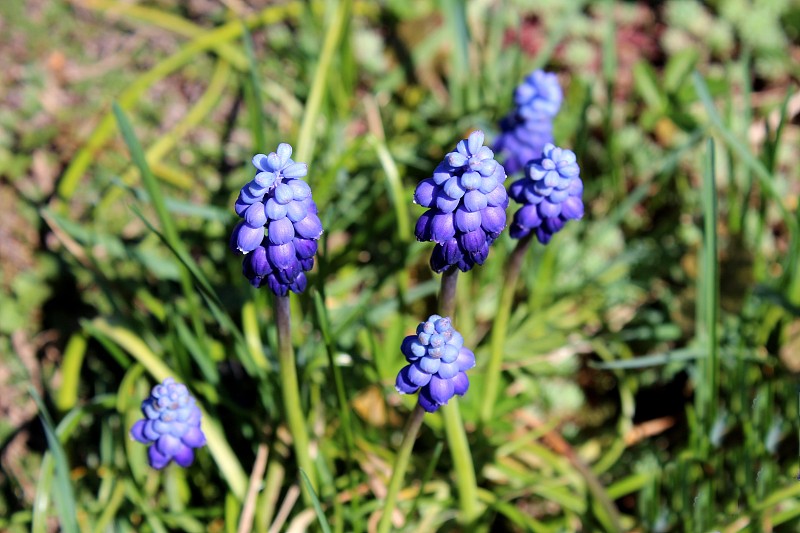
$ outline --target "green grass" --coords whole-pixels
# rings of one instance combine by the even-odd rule
[[[9,416],[0,425],[0,530],[26,531],[190,531],[284,530],[367,531],[378,526],[405,422],[415,402],[394,391],[394,376],[404,363],[399,342],[436,308],[439,279],[427,266],[431,245],[414,241],[412,190],[469,131],[481,127],[492,140],[518,82],[537,66],[558,72],[566,98],[554,125],[557,144],[577,151],[585,186],[586,217],[565,227],[546,248],[534,242],[523,257],[517,283],[507,286],[506,266],[517,244],[505,233],[494,245],[485,265],[459,277],[454,321],[477,356],[469,393],[458,402],[459,420],[426,414],[395,500],[403,531],[458,531],[472,518],[477,531],[794,531],[800,528],[797,373],[800,369],[800,235],[796,99],[799,8],[670,0],[657,9],[664,32],[640,3],[484,2],[285,2],[256,11],[240,1],[201,7],[94,0],[81,7],[59,0],[31,12],[13,6],[0,9],[20,41],[37,45],[8,55],[26,69],[6,68],[14,94],[0,87],[0,198],[10,230],[0,235],[0,259],[0,354],[8,371],[0,406]],[[281,357],[270,293],[250,288],[228,246],[236,193],[250,179],[252,154],[274,151],[279,142],[293,143],[295,160],[305,161],[325,231],[307,292],[290,300],[298,401],[282,396]],[[170,374],[188,385],[202,407],[208,444],[190,469],[150,470],[144,448],[127,436],[150,386]],[[310,443],[300,471],[284,402],[297,403],[292,424],[305,424]],[[494,351],[502,358],[495,402],[485,405],[486,369]],[[108,63],[90,55],[101,40],[123,47]],[[58,75],[56,59],[38,58],[46,50],[63,52],[68,66]],[[463,450],[469,451],[478,491],[464,477]],[[463,509],[465,489],[478,504]]]

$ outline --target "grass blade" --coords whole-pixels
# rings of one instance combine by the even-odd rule
[[[155,234],[167,245],[175,256],[197,282],[199,290],[215,320],[226,330],[231,333],[240,344],[245,345],[245,340],[240,330],[225,311],[222,303],[208,279],[203,273],[192,257],[182,249],[176,249],[167,242],[163,234],[159,232],[137,208],[132,207],[133,211],[145,224]],[[269,363],[260,351],[253,353],[249,350],[242,350],[241,361],[250,375],[256,375],[269,369]]]
[[[49,452],[53,458],[55,469],[55,485],[54,490],[61,531],[65,533],[79,533],[76,514],[77,508],[72,485],[70,479],[69,466],[65,452],[56,434],[54,426],[42,399],[34,388],[30,385],[30,393],[38,408],[48,444]]]
[[[717,317],[719,302],[719,280],[717,250],[717,196],[715,182],[715,157],[713,140],[709,138],[707,148],[707,163],[702,188],[702,195],[704,231],[702,263],[703,281],[699,304],[704,313],[703,322],[704,329],[703,334],[707,349],[708,356],[705,361],[706,369],[702,386],[706,388],[706,413],[709,432],[716,417],[716,410],[719,382],[719,371],[717,333]]]
[[[449,81],[449,89],[451,101],[451,108],[455,114],[461,112],[464,106],[465,91],[469,85],[467,81],[469,74],[469,47],[470,37],[467,23],[466,4],[458,0],[442,0],[442,9],[449,33],[449,40],[452,44],[451,62],[452,68],[448,75]]]
[[[314,149],[315,139],[315,131],[325,89],[328,85],[328,77],[332,69],[334,53],[344,33],[345,28],[349,22],[349,16],[352,0],[342,0],[338,5],[334,18],[327,31],[307,102],[300,128],[294,160],[310,164]]]
[[[715,106],[707,86],[701,75],[695,71],[693,77],[695,89],[708,114],[710,121],[727,145],[739,158],[745,164],[755,173],[759,180],[759,184],[773,201],[775,201],[785,222],[792,228],[792,234],[796,234],[797,223],[794,219],[784,203],[784,199],[773,184],[774,177],[760,160],[752,155],[746,145],[737,138],[723,122]]]
[[[161,224],[165,239],[171,248],[184,252],[184,247],[174,223],[168,210],[156,179],[151,172],[143,150],[134,132],[131,124],[121,107],[115,102],[113,106],[113,111],[120,130],[134,163],[139,169],[143,183]],[[189,305],[189,311],[196,334],[202,340],[206,337],[204,324],[200,314],[199,301],[188,272],[182,268],[180,277],[184,295]]]
[[[242,22],[242,36],[248,67],[248,74],[245,84],[245,97],[249,114],[251,130],[252,130],[254,146],[254,152],[258,152],[264,149],[266,144],[264,128],[264,124],[263,103],[261,97],[261,85],[259,81],[258,69],[254,51],[252,36],[246,25]]]
[[[55,400],[56,407],[61,411],[67,411],[73,408],[77,402],[81,370],[87,346],[86,336],[81,333],[77,333],[72,335],[65,349],[61,367],[62,373],[62,379],[61,386],[58,391]]]
[[[323,533],[331,533],[331,529],[325,516],[318,498],[308,477],[305,471],[301,467],[300,472],[302,478],[303,486],[307,492],[311,500]]]

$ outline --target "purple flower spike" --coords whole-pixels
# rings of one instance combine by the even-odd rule
[[[463,346],[463,337],[453,328],[449,318],[432,314],[427,321],[420,323],[417,329],[417,334],[406,336],[401,345],[401,351],[409,364],[402,368],[396,379],[396,390],[402,394],[412,394],[419,391],[418,402],[427,412],[434,412],[447,403],[455,395],[463,396],[470,385],[465,371],[475,366],[475,358],[473,353]]]
[[[515,109],[500,121],[501,132],[494,144],[494,150],[505,159],[504,168],[509,175],[523,170],[528,161],[541,157],[543,147],[548,143],[553,143],[552,123],[560,108],[563,98],[563,94],[555,74],[539,70],[531,73],[517,88],[514,95]]]
[[[252,161],[256,171],[255,178],[242,188],[234,207],[237,214],[244,219],[235,227],[230,246],[237,252],[246,254],[243,265],[243,273],[255,288],[267,286],[277,295],[284,296],[290,291],[297,293],[303,292],[307,285],[306,271],[312,269],[317,248],[317,241],[323,230],[308,184],[301,180],[307,173],[307,164],[294,162],[291,158],[292,148],[289,144],[281,143],[275,152],[268,154],[257,154]]]
[[[436,243],[431,258],[431,266],[435,272],[441,272],[453,265],[466,272],[476,264],[483,264],[488,254],[488,247],[500,234],[506,223],[505,208],[509,201],[504,185],[506,174],[502,166],[495,161],[493,151],[484,145],[484,133],[477,129],[465,140],[459,141],[455,151],[448,153],[435,170],[432,177],[424,180],[418,184],[414,197],[414,202],[430,209],[421,215],[416,225],[415,232],[418,241],[431,241]]]
[[[515,213],[510,231],[512,238],[522,238],[533,232],[541,244],[547,244],[555,233],[562,229],[567,221],[582,218],[584,211],[582,199],[583,185],[580,175],[580,171],[574,152],[547,143],[540,158],[532,161],[526,167],[526,176],[512,184],[509,189],[510,196],[523,206]]]
[[[514,99],[518,114],[526,119],[546,116],[552,119],[559,111],[563,98],[563,94],[556,75],[542,70],[537,70],[529,74],[515,90]]]
[[[136,422],[130,431],[131,437],[141,443],[150,445],[148,452],[149,463],[153,468],[162,469],[173,460],[182,467],[189,467],[194,459],[194,449],[202,447],[206,444],[206,438],[200,427],[201,423],[201,412],[185,385],[177,383],[171,376],[152,389],[150,396],[142,402],[142,411],[145,418]]]

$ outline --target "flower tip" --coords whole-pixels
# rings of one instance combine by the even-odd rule
[[[266,165],[267,157],[265,154],[260,153],[253,156],[252,160],[252,164],[258,169],[262,171],[269,171]]]
[[[281,159],[287,158],[291,156],[293,149],[291,145],[287,143],[279,143],[276,152]]]
[[[480,149],[483,145],[485,139],[485,135],[483,131],[479,129],[477,129],[470,134],[468,138],[468,144],[469,150],[471,154],[476,154]]]

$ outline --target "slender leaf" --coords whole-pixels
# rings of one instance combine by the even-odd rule
[[[55,484],[52,488],[56,502],[60,527],[66,533],[79,533],[76,513],[78,508],[76,504],[73,488],[69,473],[70,469],[66,454],[61,443],[56,435],[56,431],[45,405],[35,388],[30,386],[29,391],[39,410],[40,417],[48,444],[49,449],[55,468]],[[44,526],[44,522],[37,522],[36,517],[41,515],[37,512],[34,516],[34,531],[39,531]],[[41,473],[46,476],[45,470]]]
[[[300,468],[300,472],[304,488],[310,497],[321,528],[324,533],[331,533],[331,530],[323,511],[320,502],[308,476],[304,470]]]

